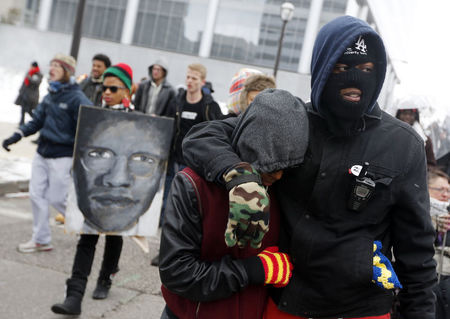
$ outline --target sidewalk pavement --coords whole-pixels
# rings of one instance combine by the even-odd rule
[[[26,254],[18,253],[16,249],[18,244],[29,240],[32,228],[32,218],[30,200],[27,192],[31,171],[31,163],[37,146],[30,141],[37,139],[38,134],[23,139],[10,147],[10,153],[0,147],[0,300],[2,301],[1,318],[24,319],[33,318],[38,319],[69,318],[66,316],[53,314],[50,309],[52,304],[64,301],[65,280],[70,276],[78,236],[66,234],[63,226],[55,225],[54,218],[56,211],[51,210],[50,221],[54,251]],[[93,300],[91,296],[99,273],[104,247],[104,239],[102,235],[97,246],[95,258],[82,306],[82,314],[77,318],[90,319],[108,318],[113,319],[125,318],[146,319],[158,319],[165,304],[160,291],[160,282],[158,268],[150,265],[151,259],[157,254],[159,247],[159,236],[149,238],[150,253],[145,253],[129,238],[125,236],[122,254],[119,265],[120,272],[115,276],[109,297],[104,300]],[[18,126],[8,123],[0,122],[0,142],[14,133]]]

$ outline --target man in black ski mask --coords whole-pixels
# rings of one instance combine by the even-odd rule
[[[374,101],[375,94],[377,90],[377,69],[374,62],[377,61],[375,46],[376,45],[369,35],[364,36],[359,36],[352,46],[347,48],[344,52],[338,59],[323,89],[321,101],[321,110],[324,114],[330,129],[334,133],[338,135],[350,135],[361,128],[362,124],[360,120],[367,111]]]
[[[396,273],[403,288],[398,294],[401,318],[435,319],[435,297],[432,291],[436,281],[436,265],[434,261],[434,232],[429,214],[429,197],[427,189],[425,150],[423,140],[409,125],[394,118],[379,107],[377,100],[383,85],[387,67],[386,53],[382,39],[365,21],[349,16],[341,16],[322,26],[316,38],[311,59],[311,102],[306,104],[309,122],[309,143],[303,163],[284,172],[283,178],[274,184],[272,188],[281,208],[281,227],[279,242],[280,250],[291,255],[294,267],[292,278],[286,287],[271,290],[268,305],[268,317],[279,318],[284,312],[299,318],[390,318],[394,285],[379,285],[390,280],[380,280],[377,274],[377,248],[389,260],[395,254],[395,262],[389,275]],[[209,181],[225,182],[223,175],[243,162],[228,143],[238,119],[229,120],[205,122],[193,127],[183,142],[183,156],[187,163]],[[246,229],[241,218],[233,220],[237,228]],[[245,181],[236,179],[233,184],[246,188]],[[252,214],[252,223],[256,220],[256,214]]]

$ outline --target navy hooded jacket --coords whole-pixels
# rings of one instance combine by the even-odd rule
[[[81,90],[78,84],[74,83],[69,83],[64,85],[56,92],[51,92],[45,96],[34,112],[32,120],[19,127],[25,137],[40,131],[40,135],[37,152],[43,157],[48,158],[72,157],[76,130],[77,129],[78,111],[80,105],[92,105],[92,103]]]

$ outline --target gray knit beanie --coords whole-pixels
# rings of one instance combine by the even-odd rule
[[[307,113],[303,102],[285,90],[275,89],[266,89],[257,95],[246,111],[240,117],[232,135],[232,145],[242,160],[251,163],[259,173],[267,173],[285,169],[302,163],[307,148],[309,135],[309,129]]]

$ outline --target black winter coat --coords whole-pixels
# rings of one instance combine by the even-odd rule
[[[39,71],[31,76],[27,74],[26,78],[27,76],[29,83],[27,86],[23,81],[21,88],[20,88],[18,97],[16,99],[15,104],[23,107],[26,112],[31,111],[36,108],[39,101],[39,89],[43,76]]]
[[[94,82],[90,76],[80,83],[80,87],[83,92],[92,102],[96,106],[101,106],[102,104],[102,81],[98,82]]]
[[[183,116],[185,101],[186,103],[186,91],[180,90],[175,99],[174,98],[170,104],[169,111],[165,116],[174,117],[175,119],[175,127],[171,150],[171,159],[181,164],[185,165],[182,152],[182,143],[184,138],[193,125],[199,123],[219,119],[223,117],[220,107],[210,94],[204,94],[198,105],[200,106],[195,112],[196,114],[195,119],[190,119]]]
[[[399,294],[404,318],[434,318],[434,297],[432,290],[436,280],[433,243],[434,233],[429,214],[429,199],[426,182],[426,165],[423,141],[408,124],[398,121],[375,106],[374,111],[363,118],[365,129],[358,135],[347,137],[335,137],[327,130],[325,121],[309,106],[310,132],[310,142],[304,163],[297,167],[285,171],[283,178],[274,185],[276,196],[281,207],[282,217],[280,236],[280,248],[291,255],[294,265],[293,277],[286,288],[274,290],[272,296],[281,310],[298,316],[309,317],[355,317],[381,315],[389,312],[392,302],[392,292],[378,287],[372,281],[373,241],[380,240],[383,245],[382,253],[391,257],[391,247],[396,259],[394,267],[404,288]],[[216,121],[199,124],[192,129],[182,145],[186,163],[209,180],[218,180],[224,170],[241,161],[230,147],[230,137],[236,122],[236,117],[222,121]],[[347,209],[352,177],[348,172],[353,165],[369,162],[369,172],[376,184],[375,191],[366,208],[359,213]]]

